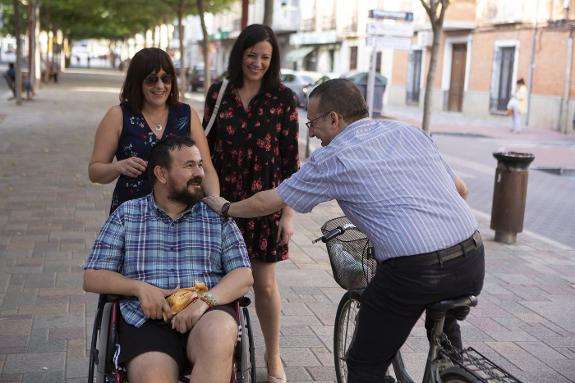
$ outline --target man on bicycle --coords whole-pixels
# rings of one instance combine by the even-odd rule
[[[190,137],[165,137],[154,146],[148,164],[153,184],[153,192],[145,197],[126,202],[113,212],[105,223],[96,240],[89,258],[85,265],[84,289],[90,292],[127,296],[120,303],[121,318],[119,326],[119,363],[126,365],[129,382],[177,382],[179,375],[193,366],[191,381],[229,383],[238,328],[233,302],[245,294],[253,282],[249,259],[244,241],[238,228],[232,220],[223,219],[201,202],[203,195],[201,186],[204,174],[200,152]],[[210,290],[199,297],[194,297],[186,308],[174,315],[165,298],[178,287],[191,288],[196,282],[204,282]]]
[[[357,87],[347,79],[334,79],[320,85],[310,94],[307,124],[310,136],[320,138],[323,147],[315,151],[301,169],[274,189],[260,192],[248,199],[231,204],[220,197],[207,197],[205,201],[224,216],[247,217],[267,215],[287,205],[299,212],[309,212],[319,203],[335,199],[349,220],[373,242],[378,266],[375,275],[363,294],[356,336],[348,354],[348,383],[384,381],[387,368],[427,305],[444,299],[480,293],[484,277],[484,250],[476,221],[464,199],[467,189],[442,158],[431,138],[418,128],[394,121],[369,119],[366,104]],[[455,318],[448,314],[444,330],[455,347],[461,348],[460,330]],[[429,331],[431,324],[426,322]]]

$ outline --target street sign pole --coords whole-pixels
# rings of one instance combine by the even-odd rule
[[[367,89],[366,91],[367,95],[366,95],[369,114],[369,118],[373,118],[374,94],[376,65],[377,48],[374,45],[372,48],[370,69],[368,77]]]

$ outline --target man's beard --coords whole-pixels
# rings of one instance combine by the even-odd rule
[[[188,187],[191,185],[201,186],[202,181],[202,177],[196,177],[188,182],[185,187],[179,190],[172,189],[168,196],[169,199],[176,202],[181,202],[189,206],[193,205],[202,199],[204,196],[203,190],[199,189],[193,193],[188,190]]]

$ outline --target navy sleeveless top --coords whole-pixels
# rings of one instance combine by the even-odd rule
[[[121,104],[123,119],[123,123],[122,130],[115,156],[118,161],[135,156],[147,161],[149,158],[152,148],[159,140],[149,127],[145,119],[141,113],[134,113],[125,102]],[[111,203],[110,214],[120,205],[126,201],[142,197],[148,194],[152,191],[151,183],[146,172],[135,178],[122,175],[118,178],[113,194]],[[162,137],[175,136],[190,136],[191,109],[189,105],[184,103],[177,103],[177,105],[170,107],[166,126],[163,133]]]

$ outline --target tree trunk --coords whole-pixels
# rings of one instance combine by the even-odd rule
[[[184,12],[184,2],[180,1],[178,8],[177,16],[178,20],[178,35],[180,55],[180,82],[179,86],[181,95],[183,100],[185,100],[185,93],[187,90],[187,76],[186,69],[187,67],[185,51],[184,34],[185,33],[184,28],[183,22]]]
[[[248,14],[249,0],[242,0],[242,4],[241,21],[241,30],[245,29],[247,25],[248,21]]]
[[[265,0],[264,16],[263,23],[271,28],[273,23],[274,5],[274,0]]]
[[[16,104],[21,106],[22,100],[22,74],[21,70],[22,58],[21,30],[21,24],[19,2],[18,0],[13,0],[15,24],[16,50],[15,75],[15,88]]]
[[[204,85],[203,83],[204,91],[204,95],[207,95],[208,90],[211,85],[211,77],[210,60],[209,41],[209,37],[205,21],[205,0],[197,0],[198,13],[200,17],[202,32],[203,34],[202,49],[204,60]]]
[[[110,41],[108,45],[109,56],[110,64],[112,69],[116,69],[116,58],[114,49],[116,45],[115,42],[116,41]]]
[[[431,53],[428,71],[427,73],[424,100],[424,108],[423,113],[422,128],[426,133],[430,133],[430,124],[432,105],[433,100],[432,98],[434,86],[437,63],[437,56],[439,44],[439,37],[442,30],[436,31],[434,27],[433,34],[433,41],[431,49]]]
[[[429,4],[424,1],[426,0],[420,0],[421,3],[429,17],[433,33],[433,41],[431,49],[431,54],[429,66],[426,78],[424,101],[424,106],[422,124],[422,128],[426,133],[430,133],[430,125],[432,105],[432,96],[434,85],[437,63],[437,57],[439,46],[439,41],[443,28],[444,16],[450,0],[429,0]]]

